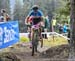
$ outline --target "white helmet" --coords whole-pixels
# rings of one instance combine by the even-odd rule
[[[34,10],[38,10],[39,6],[37,5],[33,5],[32,8]]]

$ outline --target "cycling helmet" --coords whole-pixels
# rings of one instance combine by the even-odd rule
[[[33,6],[32,7],[33,10],[38,10],[39,6],[38,8],[38,5],[35,5]]]

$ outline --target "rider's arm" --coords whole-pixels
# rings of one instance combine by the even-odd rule
[[[28,17],[29,19],[28,15],[25,20],[25,24],[27,25],[28,21]]]
[[[25,24],[28,24],[28,20],[31,15],[32,15],[32,11],[31,10],[25,20]]]
[[[43,19],[44,15],[42,11],[40,10],[38,10],[39,14],[39,15],[43,21]]]
[[[44,28],[45,25],[44,16],[42,11],[40,9],[39,11],[39,16],[40,16],[42,21],[41,24]]]
[[[39,16],[42,16],[40,17],[44,16],[42,11],[40,10],[38,10],[39,14]]]

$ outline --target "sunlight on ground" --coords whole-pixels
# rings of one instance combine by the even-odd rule
[[[57,36],[54,37],[54,40],[52,36],[47,39],[43,39],[44,41],[44,46],[51,46],[51,47],[60,45],[67,44],[68,44],[68,41],[65,39],[61,37]]]
[[[44,46],[48,46],[51,47],[60,45],[67,44],[68,44],[68,41],[62,37],[58,36],[54,36],[54,39],[53,36],[49,36],[51,37],[48,37],[48,39],[43,39]],[[28,43],[29,41],[28,37],[27,39],[26,37],[25,40],[23,36],[21,39],[22,44],[24,41],[24,43]]]
[[[43,43],[44,43],[44,47],[48,48],[47,47],[54,47],[54,46],[64,45],[64,44],[68,44],[68,41],[65,39],[64,38],[57,36],[54,37],[54,40],[52,36],[50,36],[48,39],[43,39],[44,42]],[[28,41],[28,38],[27,38],[24,40],[24,37],[23,36],[21,40],[23,40],[23,41],[20,41],[19,44],[21,43],[21,44],[25,44],[25,46],[27,46],[26,44],[28,43],[28,46],[29,46],[29,41]],[[25,51],[25,49],[24,48],[21,48],[19,46],[16,46],[17,44],[13,45],[13,47],[15,47],[17,49],[13,51],[15,51],[19,49],[19,51]],[[8,48],[0,50],[3,52],[4,51],[4,52],[7,52],[11,50]],[[27,40],[27,41],[26,40]],[[19,48],[18,47],[19,47]],[[25,47],[26,48],[26,47]],[[39,50],[40,50],[40,49]],[[28,51],[28,50],[27,51]]]

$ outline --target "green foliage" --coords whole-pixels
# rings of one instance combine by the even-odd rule
[[[65,22],[69,23],[69,19],[71,19],[67,17],[70,16],[70,0],[62,0],[62,2],[64,5],[60,7],[56,10],[56,15],[57,13],[56,17],[59,23],[60,22]]]
[[[70,9],[67,5],[63,8],[61,8],[59,9],[59,13],[62,15],[68,16],[70,13]]]
[[[22,36],[20,38],[21,43],[22,42],[29,42],[29,38]]]

